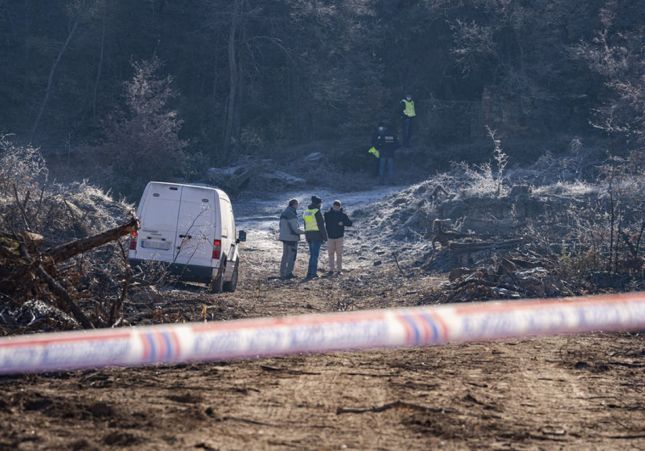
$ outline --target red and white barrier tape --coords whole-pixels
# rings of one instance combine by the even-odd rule
[[[0,339],[0,374],[95,368],[111,366],[137,366],[160,363],[199,362],[252,358],[300,353],[320,353],[333,351],[444,344],[450,342],[463,342],[593,331],[616,331],[645,330],[645,292],[625,294],[561,299],[452,304],[398,309],[378,310],[204,323],[192,323],[16,336]]]

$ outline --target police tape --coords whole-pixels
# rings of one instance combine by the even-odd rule
[[[452,304],[395,309],[240,320],[220,322],[191,323],[16,336],[0,339],[0,374],[4,374],[118,366],[140,366],[149,364],[216,361],[265,357],[302,353],[314,353],[428,345],[599,331],[629,331],[645,329],[645,292],[614,295],[558,299]]]

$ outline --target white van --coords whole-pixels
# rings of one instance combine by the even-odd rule
[[[128,259],[132,265],[138,265],[145,261],[167,262],[170,271],[184,280],[208,283],[213,292],[235,291],[238,282],[240,261],[239,250],[239,243],[246,240],[246,234],[242,230],[236,238],[236,227],[231,203],[227,194],[219,189],[205,186],[159,182],[148,182],[136,212],[140,221],[140,229],[131,236]]]

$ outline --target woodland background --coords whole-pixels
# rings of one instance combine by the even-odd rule
[[[399,99],[408,91],[415,98],[418,112],[414,142],[419,160],[430,159],[437,170],[453,161],[481,162],[491,156],[486,127],[495,130],[514,164],[533,161],[547,152],[599,151],[621,156],[642,151],[645,116],[645,9],[641,2],[626,0],[319,0],[75,0],[71,1],[0,0],[0,132],[19,145],[39,146],[54,176],[60,179],[87,179],[127,195],[141,189],[140,182],[154,178],[195,179],[206,166],[229,164],[244,156],[280,159],[286,149],[317,142],[334,151],[339,163],[360,167],[363,161],[350,156],[364,152],[376,122],[385,119],[397,124]]]

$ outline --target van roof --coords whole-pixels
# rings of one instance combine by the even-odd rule
[[[220,197],[224,197],[228,200],[228,195],[222,190],[206,184],[193,184],[173,183],[169,182],[149,181],[148,186],[154,185],[173,186],[177,186],[195,188],[211,191],[216,191]]]

